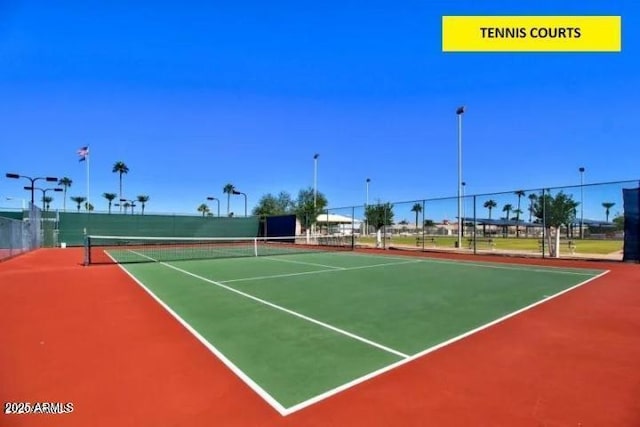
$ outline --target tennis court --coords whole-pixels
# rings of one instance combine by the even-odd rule
[[[281,414],[287,415],[413,360],[427,353],[568,291],[606,273],[601,270],[458,261],[370,254],[349,251],[313,250],[306,245],[271,245],[269,251],[258,251],[258,240],[249,244],[213,245],[145,245],[128,242],[126,246],[91,249],[95,254],[101,250],[120,265],[126,272],[247,384]]]

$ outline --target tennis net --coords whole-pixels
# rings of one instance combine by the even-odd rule
[[[84,261],[85,265],[97,264],[160,262],[187,260],[250,257],[302,253],[318,251],[339,251],[352,250],[354,246],[353,236],[310,236],[238,238],[215,237],[207,238],[177,237],[104,236],[89,236],[85,237],[85,248]]]

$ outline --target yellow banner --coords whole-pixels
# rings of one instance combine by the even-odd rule
[[[442,16],[442,48],[444,52],[621,52],[621,16]]]

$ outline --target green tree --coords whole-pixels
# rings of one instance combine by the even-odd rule
[[[63,186],[63,192],[64,190],[63,197],[64,195],[63,202],[63,211],[66,211],[66,203],[67,189],[71,186],[73,181],[69,178],[68,177],[64,177],[60,179],[59,178],[58,185]]]
[[[612,202],[603,202],[602,205],[605,209],[606,218],[606,222],[610,222],[608,220],[610,213],[610,209],[616,204]]]
[[[623,231],[624,229],[624,216],[623,216],[618,213],[612,220],[613,223],[615,227],[616,231]]]
[[[505,218],[508,222],[510,218],[510,214],[514,207],[510,204],[505,204],[502,210],[502,211],[507,213]],[[503,233],[504,237],[508,237],[508,225],[503,226]]]
[[[318,191],[316,205],[314,208],[314,192],[313,188],[309,187],[299,191],[297,199],[295,203],[295,213],[302,226],[306,229],[308,229],[317,222],[317,217],[324,212],[328,204],[327,199],[323,193]]]
[[[53,201],[54,200],[53,197],[49,196],[44,196],[42,199],[46,211],[49,211],[50,207],[50,205]]]
[[[232,195],[235,188],[233,184],[229,183],[223,187],[223,193],[228,195],[227,196],[227,216],[229,216],[230,212],[230,196]]]
[[[483,207],[488,209],[489,211],[489,219],[491,219],[492,213],[492,209],[496,207],[497,207],[497,203],[493,200],[489,199],[491,200],[487,200],[484,204]]]
[[[291,214],[295,212],[295,204],[291,196],[288,192],[282,191],[276,196],[270,193],[263,195],[256,206],[252,209],[252,214],[258,216],[270,216]]]
[[[94,210],[94,206],[89,202],[85,202],[84,204],[85,210],[89,211],[93,211]]]
[[[429,219],[425,219],[423,223],[425,227],[431,227],[435,226],[435,222],[433,220]]]
[[[382,228],[393,224],[393,218],[394,214],[393,209],[393,205],[388,202],[384,204],[379,202],[374,205],[367,205],[365,211],[365,216],[368,224],[376,229],[376,247],[382,246]]]
[[[108,213],[111,214],[111,209],[113,200],[118,196],[114,193],[103,193],[102,196],[103,197],[108,201]]]
[[[209,208],[207,204],[202,203],[202,204],[199,205],[197,209],[198,212],[201,212],[203,217],[208,214],[210,209]]]
[[[538,197],[537,194],[533,193],[530,193],[528,197],[530,204],[528,209],[529,213],[529,223],[531,223],[532,219],[532,214],[533,216],[535,210],[534,208],[534,204],[536,201]]]
[[[414,212],[415,212],[415,228],[418,229],[418,217],[420,212],[421,214],[422,210],[422,204],[418,203],[415,203],[412,207],[411,211]]]
[[[555,197],[545,192],[542,196],[538,197],[534,204],[534,214],[545,226],[547,230],[549,252],[550,256],[559,257],[560,228],[564,225],[569,228],[575,219],[575,215],[576,209],[579,203],[573,200],[571,195],[568,195],[561,191]],[[551,229],[554,229],[555,241],[553,245],[551,241]]]
[[[129,207],[132,207],[132,215],[133,213],[133,209],[132,204],[128,201],[126,201],[121,205],[124,209],[124,213],[126,216]]]
[[[516,237],[519,237],[519,227],[520,215],[523,213],[521,209],[521,198],[525,196],[525,191],[521,190],[517,190],[514,194],[518,197],[517,204],[517,209],[513,211],[516,215]]]
[[[513,206],[510,204],[505,204],[502,210],[504,212],[506,212],[506,219],[508,222],[510,218],[510,214],[513,209]]]
[[[150,197],[147,195],[139,195],[137,196],[137,200],[141,205],[141,214],[144,215],[145,206],[148,201],[149,201]]]
[[[81,196],[77,196],[75,197],[71,197],[70,199],[77,204],[77,211],[79,212],[81,208],[82,203],[86,201],[86,198]]]
[[[119,175],[119,198],[121,199],[123,198],[122,187],[122,174],[126,174],[130,171],[128,167],[125,163],[121,161],[117,161],[113,166],[112,171],[114,173],[118,173]]]
[[[367,205],[365,215],[367,222],[377,230],[375,231],[381,230],[385,226],[389,226],[393,224],[393,218],[394,214],[393,209],[393,205],[388,202],[384,204],[379,203],[374,205]]]

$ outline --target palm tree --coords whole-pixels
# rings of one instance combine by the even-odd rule
[[[45,196],[42,198],[43,204],[45,205],[45,209],[47,212],[50,208],[50,203],[54,200],[53,197],[49,196]]]
[[[208,205],[203,203],[199,207],[198,205],[197,211],[202,213],[203,218],[209,211],[209,209]]]
[[[502,210],[504,212],[506,212],[506,219],[508,222],[510,218],[510,214],[513,209],[513,206],[510,204],[505,204]]]
[[[227,216],[229,216],[230,208],[230,197],[233,192],[235,188],[233,184],[229,183],[223,187],[223,193],[227,194]]]
[[[112,171],[114,173],[119,173],[119,198],[122,199],[122,174],[126,174],[130,171],[128,167],[125,163],[121,161],[117,161],[114,165]]]
[[[75,197],[71,197],[70,199],[77,204],[77,210],[79,213],[81,206],[81,204],[86,201],[86,199],[85,197],[77,196]]]
[[[528,199],[530,200],[530,204],[528,209],[529,213],[529,223],[531,223],[533,214],[535,209],[534,210],[534,205],[538,197],[535,193],[531,193],[530,195],[529,193]]]
[[[525,192],[522,190],[518,190],[514,193],[518,198],[517,204],[517,208],[514,212],[516,215],[516,237],[519,237],[519,225],[518,225],[520,218],[520,214],[522,214],[521,207],[521,198],[525,196]]]
[[[102,195],[107,201],[108,199],[108,212],[110,215],[111,211],[112,204],[113,200],[118,196],[115,193],[103,193]]]
[[[127,201],[123,204],[120,205],[123,206],[125,211],[125,216],[127,213],[127,211],[130,206],[132,206],[130,202],[128,201]],[[133,206],[132,208],[132,214],[133,212]]]
[[[506,221],[509,221],[510,217],[510,214],[513,209],[513,206],[510,204],[505,204],[502,210],[504,212],[506,212]],[[508,225],[505,225],[503,228],[503,232],[505,237],[508,237]]]
[[[606,217],[606,222],[610,222],[608,220],[610,213],[610,209],[616,204],[612,202],[603,202],[602,205],[605,209]]]
[[[496,207],[497,205],[497,203],[493,200],[490,199],[485,202],[483,206],[489,210],[489,219],[491,219],[492,211],[492,209]]]
[[[72,181],[71,179],[67,177],[63,177],[58,181],[58,185],[60,185],[64,187],[64,191],[63,196],[64,196],[63,201],[63,211],[66,211],[66,199],[67,189],[72,186]]]
[[[482,205],[489,210],[489,218],[487,219],[491,220],[492,213],[492,209],[496,207],[497,203],[493,200],[492,199],[485,201],[486,202]],[[483,223],[483,236],[486,236],[486,223]]]
[[[139,195],[137,196],[137,200],[141,205],[141,214],[144,215],[145,204],[148,202],[149,198],[149,196],[147,195]]]
[[[94,206],[89,202],[85,202],[84,206],[87,211],[92,211],[94,210]]]
[[[422,205],[419,203],[415,203],[410,211],[415,212],[415,228],[418,229],[418,216],[421,211],[422,213]]]

